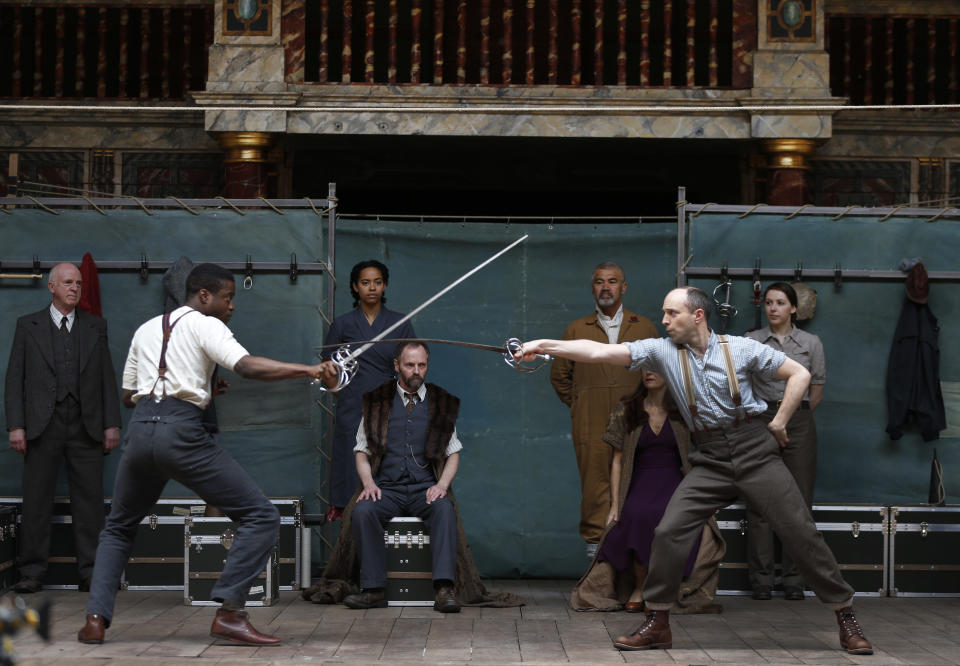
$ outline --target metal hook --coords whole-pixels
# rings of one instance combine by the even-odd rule
[[[250,254],[246,254],[245,276],[242,283],[242,288],[245,290],[249,290],[253,288],[253,271],[252,258]]]
[[[795,269],[794,276],[794,282],[801,282],[803,266],[802,260],[797,262],[797,265]]]
[[[140,262],[139,277],[142,282],[146,282],[148,278],[149,265],[146,257],[145,253],[141,252],[140,258]]]
[[[291,259],[290,264],[289,275],[290,283],[294,285],[297,281],[298,275],[298,268],[296,254],[291,252]]]
[[[40,261],[38,255],[33,255],[33,270],[35,275],[41,275]]]
[[[842,286],[842,274],[841,263],[837,262],[835,266],[834,277],[834,285],[835,291],[840,291]]]
[[[762,286],[760,278],[761,260],[758,256],[755,262],[753,273],[753,288],[755,299],[759,299]]]

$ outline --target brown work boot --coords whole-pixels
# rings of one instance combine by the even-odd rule
[[[457,602],[452,588],[448,586],[442,586],[437,591],[435,597],[434,610],[443,613],[459,613],[461,609],[460,604]]]
[[[354,609],[361,609],[384,608],[388,607],[388,601],[386,598],[384,590],[379,588],[364,591],[358,594],[351,594],[344,598],[344,604],[348,607]]]
[[[620,636],[614,643],[615,647],[621,650],[642,650],[658,648],[668,649],[672,647],[672,635],[669,624],[669,611],[660,611],[652,610],[647,613],[645,622],[628,636]]]
[[[873,654],[872,644],[864,637],[862,628],[856,618],[852,607],[847,607],[836,611],[837,618],[840,629],[839,634],[841,646],[850,654],[865,655],[869,655]]]
[[[221,607],[216,611],[216,615],[210,629],[211,637],[228,641],[236,644],[252,646],[270,646],[280,644],[280,639],[275,637],[263,634],[257,631],[249,621],[247,612],[240,610],[228,610]]]
[[[106,626],[104,618],[97,614],[88,614],[86,617],[86,623],[78,633],[78,641],[87,644],[103,644]]]

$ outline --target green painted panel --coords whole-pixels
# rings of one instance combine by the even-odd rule
[[[943,464],[948,503],[960,502],[960,439],[951,436],[925,444],[914,427],[896,442],[887,437],[886,366],[894,331],[905,296],[904,283],[898,280],[845,280],[837,290],[832,279],[803,279],[818,292],[816,315],[801,326],[822,339],[827,362],[827,379],[823,403],[816,413],[819,438],[818,475],[815,502],[917,503],[927,501],[933,447]],[[903,257],[922,257],[929,271],[958,271],[957,250],[960,245],[960,226],[954,221],[926,222],[922,219],[893,217],[881,223],[877,218],[844,217],[837,221],[825,216],[800,216],[786,221],[783,216],[757,215],[741,220],[734,214],[712,214],[708,211],[691,221],[689,236],[694,266],[752,267],[759,256],[763,267],[794,269],[799,261],[806,268],[833,269],[838,261],[843,269],[897,270]],[[960,323],[960,290],[955,282],[931,282],[929,306],[940,322],[941,381],[960,381],[960,354],[951,335]],[[751,279],[735,279],[731,301],[740,311],[728,330],[739,335],[754,326]],[[690,283],[712,292],[717,279],[691,279]],[[764,286],[776,280],[764,279]]]

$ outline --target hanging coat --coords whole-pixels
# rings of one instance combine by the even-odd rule
[[[938,335],[939,331],[938,321],[926,303],[917,303],[905,297],[894,336],[888,362],[887,381],[888,424],[886,430],[891,439],[897,440],[903,435],[902,428],[906,423],[914,422],[918,424],[924,441],[939,439],[939,431],[946,427],[945,410],[940,384]]]

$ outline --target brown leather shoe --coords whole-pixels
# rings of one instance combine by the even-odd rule
[[[13,586],[13,591],[20,594],[27,594],[40,592],[43,586],[42,581],[36,578],[24,577]]]
[[[836,611],[837,618],[840,629],[839,634],[841,646],[850,654],[865,655],[869,655],[873,654],[872,646],[865,637],[851,606]]]
[[[78,641],[87,644],[103,644],[106,626],[104,618],[97,614],[88,614],[86,617],[86,623],[78,633]]]
[[[358,594],[349,595],[342,600],[346,606],[353,609],[359,609],[384,608],[388,606],[388,602],[383,589],[374,591],[365,591]]]
[[[644,611],[644,602],[642,601],[637,602],[629,601],[625,603],[624,608],[625,612],[632,613],[640,613]]]
[[[789,585],[784,585],[784,599],[790,601],[799,601],[805,599],[805,594],[803,588],[799,586]]]
[[[434,606],[434,610],[443,613],[459,613],[461,608],[456,599],[452,588],[448,586],[442,586],[437,591]]]
[[[263,634],[256,630],[249,621],[248,614],[244,611],[237,611],[227,610],[221,607],[217,611],[210,629],[210,635],[215,638],[229,641],[235,644],[254,646],[266,646],[279,645],[281,641],[275,637]]]
[[[642,650],[658,648],[668,649],[672,647],[672,635],[669,625],[669,611],[651,611],[647,613],[646,621],[629,636],[620,636],[614,643],[615,647],[621,650]]]

